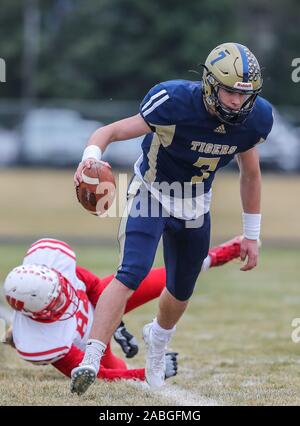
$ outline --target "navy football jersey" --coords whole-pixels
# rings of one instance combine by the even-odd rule
[[[145,97],[140,106],[140,113],[153,131],[145,136],[142,145],[143,155],[138,165],[140,173],[146,183],[159,182],[189,182],[195,184],[203,181],[205,194],[209,191],[216,172],[220,168],[225,166],[234,158],[235,154],[247,151],[267,138],[273,123],[272,108],[269,102],[258,96],[253,110],[243,124],[234,126],[223,123],[217,117],[212,115],[206,110],[202,96],[202,83],[183,80],[173,80],[157,84],[151,89]]]

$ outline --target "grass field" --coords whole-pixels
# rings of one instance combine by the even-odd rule
[[[110,383],[98,382],[81,398],[69,394],[69,381],[50,367],[36,367],[20,360],[11,348],[0,344],[0,405],[151,405],[209,404],[236,405],[300,405],[300,346],[291,341],[292,319],[300,316],[300,306],[299,273],[297,267],[299,260],[299,250],[264,249],[262,253],[259,267],[251,273],[241,273],[237,262],[202,274],[190,306],[179,326],[172,343],[171,348],[179,352],[179,374],[169,381],[165,390],[154,393],[127,382]],[[74,245],[78,255],[78,262],[102,276],[114,270],[118,260],[117,250],[113,248],[100,249]],[[140,335],[143,324],[151,320],[156,309],[155,301],[127,315],[126,324],[135,334],[141,344],[140,354],[130,362],[130,367],[144,366],[144,350]],[[21,262],[25,246],[0,246],[0,280],[10,268]],[[161,264],[161,252],[156,259],[156,265]],[[116,352],[121,353],[114,344]]]
[[[299,259],[300,247],[299,213],[300,209],[299,187],[300,177],[265,175],[263,189],[263,244],[259,267],[254,271],[245,274],[239,271],[239,264],[235,263],[210,271],[201,276],[190,306],[178,327],[171,348],[179,352],[179,374],[173,379],[165,390],[155,393],[127,382],[111,383],[99,382],[80,398],[69,394],[69,381],[50,367],[36,367],[19,359],[11,348],[0,343],[0,405],[142,405],[219,404],[258,405],[300,405],[300,346],[291,341],[292,319],[300,316]],[[78,262],[101,276],[114,272],[118,262],[118,248],[116,237],[119,219],[99,219],[88,214],[79,206],[75,196],[72,181],[72,171],[24,170],[1,170],[0,174],[1,188],[0,213],[0,283],[4,279],[9,270],[21,262],[27,246],[11,242],[46,236],[62,238],[73,241],[72,245],[78,255]],[[241,212],[237,174],[220,173],[214,188],[212,240],[220,242],[241,232]],[[152,302],[130,314],[126,321],[129,330],[133,332],[141,343],[140,354],[128,364],[133,367],[144,367],[144,350],[141,340],[141,330],[143,325],[154,317],[157,302]],[[156,259],[156,265],[162,264],[161,250]],[[87,245],[78,245],[84,238],[88,241]],[[114,345],[115,352],[121,354],[120,350]]]

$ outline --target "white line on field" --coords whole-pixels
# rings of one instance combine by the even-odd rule
[[[177,406],[215,406],[222,405],[218,401],[208,398],[201,397],[201,396],[194,392],[185,390],[175,385],[170,385],[166,384],[162,389],[156,390],[151,390],[146,382],[128,381],[131,385],[141,390],[148,392],[153,392],[153,397],[158,395],[169,402]]]

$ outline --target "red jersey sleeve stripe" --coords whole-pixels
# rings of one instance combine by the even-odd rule
[[[30,353],[23,352],[17,349],[17,351],[20,355],[28,357],[38,357],[55,353],[64,351],[69,350],[69,348],[68,346],[65,346],[57,348],[42,352]]]
[[[57,246],[56,247],[52,247],[48,245],[43,245],[45,246],[37,246],[29,249],[25,256],[27,256],[31,254],[40,249],[45,249],[58,250],[71,258],[76,261],[76,256],[74,252],[69,253],[61,247]]]
[[[53,358],[48,358],[40,360],[26,359],[26,361],[27,361],[35,365],[46,365],[54,363],[66,356],[66,353],[61,353],[63,354],[59,354]],[[23,359],[25,360],[25,358]]]
[[[63,246],[69,249],[69,250],[73,251],[71,247],[66,243],[64,241],[48,238],[49,239],[44,238],[37,241],[30,245],[32,246],[29,247],[32,247],[39,244],[44,243],[49,243],[58,244]]]

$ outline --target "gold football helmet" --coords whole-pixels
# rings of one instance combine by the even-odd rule
[[[241,124],[252,110],[254,106],[255,100],[262,88],[262,78],[259,64],[255,56],[247,47],[237,43],[223,43],[212,50],[205,61],[202,80],[203,82],[203,98],[207,109],[213,111],[220,120],[228,124]],[[219,99],[218,93],[220,86],[228,91],[234,91],[248,96],[242,106],[238,111],[230,109],[222,104]]]

